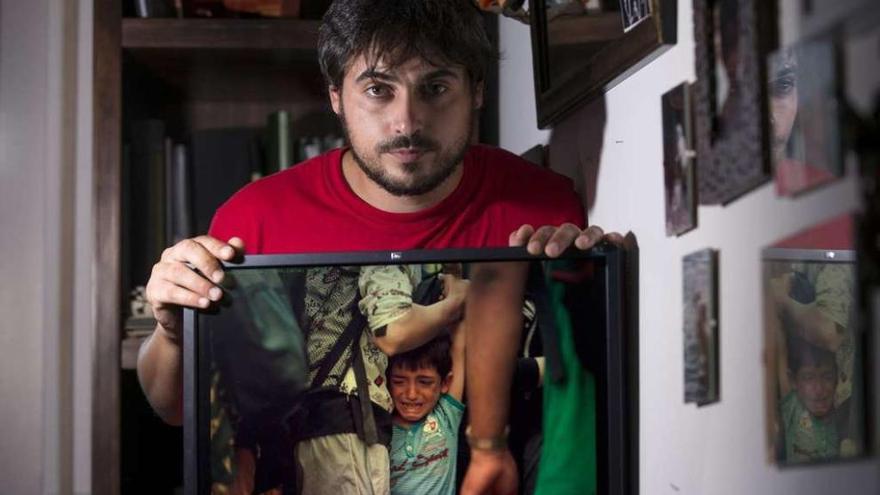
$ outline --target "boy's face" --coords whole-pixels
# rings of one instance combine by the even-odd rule
[[[409,424],[420,421],[433,410],[441,395],[449,390],[449,379],[452,373],[443,380],[434,366],[422,367],[416,370],[406,369],[400,366],[395,365],[391,367],[389,389],[394,405],[397,416]]]
[[[482,85],[472,89],[469,76],[460,66],[437,67],[415,57],[396,67],[389,68],[380,61],[375,68],[370,68],[363,54],[356,58],[346,70],[341,88],[330,87],[331,103],[346,130],[356,162],[371,180],[395,196],[419,196],[434,190],[457,171],[470,142],[475,113],[482,103]]]
[[[823,418],[833,411],[834,404],[835,390],[837,382],[837,373],[835,367],[831,362],[818,365],[810,363],[801,366],[794,377],[794,384],[798,398],[801,402],[814,417]]]

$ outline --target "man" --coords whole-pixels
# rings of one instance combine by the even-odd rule
[[[335,150],[245,187],[217,211],[208,235],[186,240],[166,250],[153,269],[146,293],[158,321],[157,330],[141,349],[137,368],[142,385],[154,409],[169,423],[181,422],[181,380],[180,307],[206,308],[223,296],[217,284],[223,280],[220,260],[233,260],[238,254],[274,253],[527,245],[531,253],[560,254],[568,245],[589,248],[603,236],[598,226],[582,230],[585,215],[569,180],[535,167],[502,150],[470,144],[475,116],[481,106],[487,62],[495,56],[474,5],[468,0],[338,0],[328,9],[319,32],[319,57],[334,112],[338,115],[351,145],[348,149]],[[305,493],[338,492],[343,483],[352,483],[351,491],[362,493],[387,493],[389,464],[387,450],[365,445],[362,438],[348,434],[299,442],[295,448],[297,455],[308,449],[310,459],[353,459],[351,467],[323,473],[303,465]],[[371,335],[368,343],[390,356],[419,346],[434,336],[396,331],[390,326]],[[384,384],[374,384],[369,397],[388,394]]]

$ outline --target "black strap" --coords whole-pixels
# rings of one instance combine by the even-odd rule
[[[352,345],[354,349],[358,349],[357,338],[365,327],[366,321],[356,306],[352,312],[352,319],[329,352],[323,357],[320,369],[311,384],[311,388],[314,389],[322,387],[330,372],[337,363],[346,348]]]
[[[369,446],[380,442],[379,440],[376,423],[373,413],[372,403],[369,396],[368,384],[362,352],[359,346],[355,346],[352,351],[353,353],[353,366],[357,385],[361,414],[363,421],[363,440]]]

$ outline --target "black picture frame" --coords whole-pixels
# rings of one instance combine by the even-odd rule
[[[596,432],[598,493],[638,494],[638,360],[632,349],[637,348],[637,332],[626,312],[625,251],[615,246],[601,244],[588,251],[568,250],[561,258],[593,261],[600,271],[587,293],[599,293],[594,304],[588,304],[582,313],[590,313],[593,325],[584,337],[589,358],[595,368],[606,373],[596,374]],[[211,493],[210,467],[210,355],[208,319],[230,309],[222,307],[212,310],[184,309],[183,347],[184,493],[200,494]],[[499,248],[364,252],[293,255],[247,255],[242,263],[224,265],[228,273],[246,270],[274,268],[317,267],[331,265],[389,265],[455,262],[531,261],[547,259],[529,255],[524,248]],[[552,367],[546,379],[552,379]]]
[[[591,58],[571,68],[566,77],[559,81],[551,81],[549,63],[548,21],[546,14],[547,1],[543,0],[531,0],[530,5],[530,18],[537,121],[539,129],[545,129],[558,122],[577,107],[603,94],[677,43],[677,0],[651,0],[652,11],[651,17],[635,25],[624,34],[622,21],[616,13],[605,19],[583,16],[584,22],[595,20],[603,25],[603,30],[611,30],[619,36],[604,46]],[[582,22],[574,18],[573,23]]]
[[[756,0],[693,0],[696,79],[694,86],[695,133],[697,146],[699,203],[705,205],[727,204],[771,179],[769,118],[766,104],[767,92],[765,54],[775,47],[775,2]],[[730,97],[726,99],[722,110],[717,102],[720,90],[716,74],[718,61],[716,55],[716,37],[724,36],[722,29],[728,29],[738,43],[735,55],[724,62],[736,61],[734,66],[724,71],[731,79]],[[716,18],[716,9],[735,7],[736,18],[733,24],[726,24],[723,13]]]

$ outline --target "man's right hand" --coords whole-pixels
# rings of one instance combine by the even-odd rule
[[[181,241],[164,251],[159,261],[154,265],[146,289],[146,297],[151,306],[160,328],[165,332],[165,336],[174,341],[179,340],[181,328],[181,307],[206,308],[213,302],[218,301],[222,298],[222,290],[216,285],[223,281],[224,274],[220,260],[231,261],[244,253],[244,242],[235,236],[226,243],[206,235]],[[193,270],[188,264],[198,271]]]

